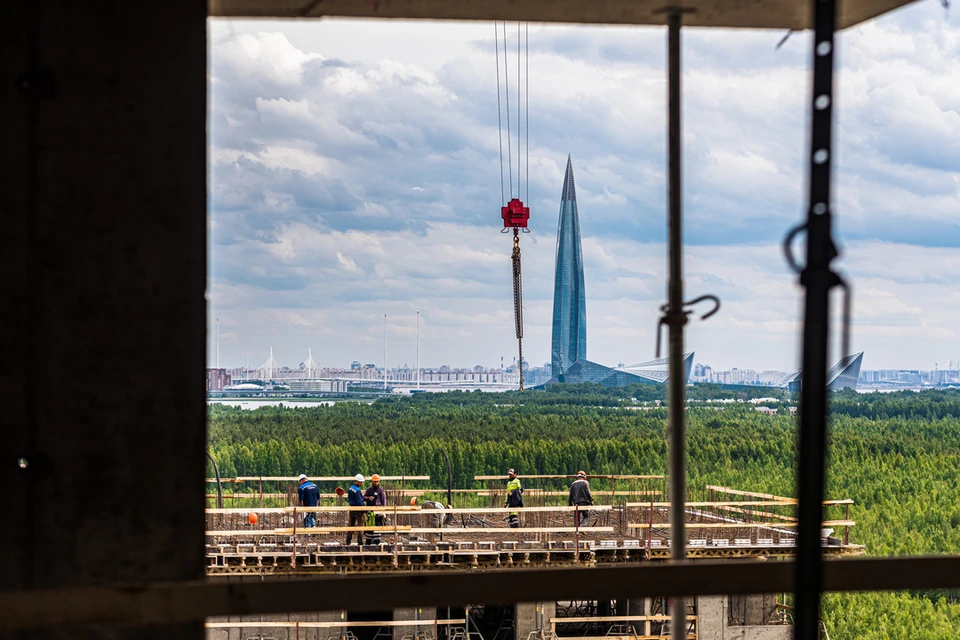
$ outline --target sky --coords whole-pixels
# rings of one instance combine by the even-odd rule
[[[415,365],[418,309],[423,367],[495,365],[516,358],[509,236],[503,235],[494,23],[339,20],[259,21],[209,20],[208,358],[216,364],[216,318],[219,322],[221,367],[260,366],[272,347],[279,364],[296,367],[308,356],[327,366],[348,366],[352,360],[382,364],[386,314],[389,366]],[[833,264],[853,285],[852,347],[865,352],[863,368],[932,368],[960,358],[960,20],[932,0],[925,0],[845,32],[838,37],[834,140],[834,228],[842,254]],[[587,358],[603,364],[636,363],[654,358],[656,325],[666,296],[666,29],[529,24],[529,147],[524,154],[523,197],[531,208],[530,233],[521,237],[526,359],[533,367],[549,361],[555,243],[563,172],[568,154],[572,156],[581,226],[587,306]],[[716,369],[796,370],[799,363],[803,292],[783,258],[782,237],[806,215],[810,33],[795,33],[777,50],[783,32],[687,29],[683,33],[683,128],[684,282],[687,300],[711,292],[723,301],[718,315],[688,324],[686,349]],[[514,175],[516,171],[516,24],[508,25]],[[839,316],[834,323],[832,357],[839,357]]]

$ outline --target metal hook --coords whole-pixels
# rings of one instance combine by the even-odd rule
[[[658,360],[660,358],[661,346],[661,342],[662,326],[666,324],[666,316],[662,316],[659,320],[657,325],[656,332],[656,347],[655,356]],[[664,305],[661,309],[661,312],[668,308],[668,305]]]
[[[716,295],[710,294],[705,294],[692,300],[684,302],[684,307],[692,306],[704,301],[709,300],[715,303],[712,309],[700,317],[701,320],[705,320],[717,313],[720,309],[721,304],[720,300]],[[665,304],[660,307],[660,310],[664,315],[659,319],[656,331],[656,358],[660,357],[661,346],[662,326],[668,324],[668,319],[670,312],[670,308],[669,304]],[[683,310],[684,322],[685,325],[687,321],[687,317],[694,311],[685,309]]]
[[[843,357],[850,354],[852,313],[852,292],[849,284],[838,272],[830,271],[833,279],[833,286],[840,286],[844,291],[843,309],[842,342]],[[802,277],[805,266],[801,266],[794,257],[792,245],[796,237],[807,230],[807,224],[803,223],[791,229],[784,238],[783,249],[785,258],[791,269]],[[835,257],[839,254],[831,241],[831,254]]]
[[[793,256],[792,245],[794,240],[799,233],[806,231],[807,227],[806,222],[791,229],[784,239],[783,246],[784,255],[787,262],[790,267],[795,273],[800,274],[803,269]]]
[[[710,294],[706,294],[692,300],[684,303],[687,306],[692,306],[706,300],[714,301],[715,305],[714,308],[700,317],[701,320],[705,320],[717,313],[720,309],[721,304],[719,299],[716,295]],[[687,311],[684,313],[692,313],[692,311]]]

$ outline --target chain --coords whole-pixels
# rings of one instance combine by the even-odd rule
[[[523,372],[522,340],[523,335],[522,297],[521,274],[521,258],[519,242],[519,232],[518,228],[513,228],[514,240],[514,244],[512,257],[515,313],[516,335],[518,340],[519,362],[519,370],[520,374],[519,383],[519,390],[522,391],[524,387]]]

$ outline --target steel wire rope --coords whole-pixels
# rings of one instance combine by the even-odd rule
[[[510,117],[509,84],[507,49],[506,23],[504,20],[503,27],[504,59],[504,82],[506,107],[508,160],[508,167],[510,191],[510,198],[513,199],[512,162],[512,147]]]
[[[501,109],[500,82],[499,47],[499,33],[497,23],[494,21],[495,41],[495,49],[497,72],[497,94],[498,116],[498,138],[499,150],[500,170],[501,204],[506,204],[503,174],[503,147],[502,143],[503,133]]]

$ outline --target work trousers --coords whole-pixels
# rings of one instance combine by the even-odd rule
[[[307,528],[311,528],[316,527],[316,513],[314,512],[304,513],[303,526]]]
[[[349,526],[353,527],[360,526],[365,526],[366,516],[366,512],[360,511],[351,511],[349,514]],[[346,544],[350,546],[354,532],[349,530],[346,540]],[[362,532],[357,532],[357,536],[358,542],[362,542],[363,538]]]
[[[508,517],[509,528],[520,528],[519,513],[511,513]]]
[[[575,526],[578,527],[588,520],[591,514],[591,512],[583,506],[580,506],[578,513],[575,513]]]
[[[368,545],[378,545],[381,541],[381,531],[369,531],[364,533],[364,543]],[[384,526],[385,522],[384,516],[379,513],[375,515],[374,524],[376,526]]]

